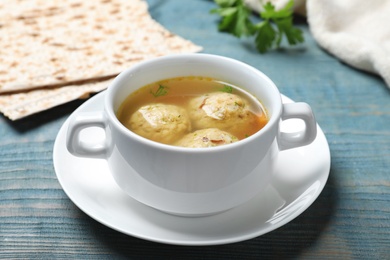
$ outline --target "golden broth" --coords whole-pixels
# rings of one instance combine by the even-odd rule
[[[117,116],[120,122],[130,130],[134,130],[129,123],[133,114],[146,105],[155,104],[165,104],[177,106],[188,111],[190,102],[195,98],[218,92],[235,94],[244,100],[248,99],[235,89],[238,88],[230,84],[205,77],[198,77],[191,76],[185,77],[172,78],[156,82],[142,87],[128,96],[118,109]],[[251,111],[247,113],[253,114],[255,120],[251,120],[251,123],[245,125],[245,127],[228,127],[220,130],[226,131],[241,140],[259,131],[268,121],[267,115],[259,101],[255,108],[253,103],[246,101],[249,106],[244,109]],[[190,128],[187,132],[193,132],[202,129],[199,125],[196,119],[190,118]],[[159,138],[149,138],[147,135],[139,134],[147,138],[155,141],[174,145],[174,141],[159,140]]]

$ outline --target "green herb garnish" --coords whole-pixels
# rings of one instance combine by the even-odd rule
[[[214,0],[219,7],[220,8],[213,9],[209,12],[219,14],[222,18],[221,22],[219,23],[218,28],[221,31],[229,32],[230,33],[237,37],[253,35],[253,25],[249,18],[250,14],[251,14],[251,10],[245,5],[243,0]]]
[[[168,87],[160,84],[159,85],[158,89],[157,89],[154,93],[151,89],[150,92],[154,97],[158,97],[166,95],[169,92],[167,91]]]
[[[285,7],[279,10],[275,10],[275,7],[268,1],[263,7],[264,10],[259,14],[262,19],[261,23],[254,24],[250,19],[251,10],[244,4],[244,0],[214,0],[219,6],[219,8],[211,10],[211,13],[216,13],[220,15],[222,19],[218,27],[220,31],[224,31],[232,34],[237,37],[246,36],[255,36],[255,44],[257,49],[260,53],[264,53],[273,48],[279,48],[284,35],[286,37],[289,44],[294,45],[303,42],[304,38],[301,29],[293,27],[293,9],[294,1],[290,0]]]
[[[228,93],[232,93],[233,91],[233,87],[226,85],[224,85],[220,90],[220,91]]]

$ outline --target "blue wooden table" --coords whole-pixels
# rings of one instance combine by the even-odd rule
[[[379,77],[353,69],[333,57],[317,46],[304,19],[298,19],[297,24],[304,31],[305,43],[293,48],[287,47],[261,55],[257,53],[253,45],[253,39],[239,39],[217,31],[218,16],[209,14],[209,10],[215,7],[213,1],[199,0],[148,0],[151,15],[166,28],[204,47],[203,52],[222,55],[243,61],[261,70],[276,82],[282,93],[294,100],[307,102],[312,106],[318,122],[327,137],[331,153],[331,166],[330,175],[324,190],[315,202],[297,218],[280,228],[262,236],[238,243],[217,246],[197,247],[167,245],[141,240],[110,229],[86,215],[67,197],[56,178],[52,158],[53,145],[58,131],[67,118],[84,101],[76,101],[15,122],[0,116],[0,258],[86,259],[91,258],[137,259],[162,258],[182,259],[197,258],[202,259],[231,258],[254,259],[390,259],[390,90]]]

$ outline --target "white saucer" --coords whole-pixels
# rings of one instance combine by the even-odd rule
[[[68,152],[65,145],[66,132],[69,120],[67,120],[62,127],[59,132],[54,145],[53,154],[54,167],[59,181],[66,194],[78,207],[92,218],[113,229],[129,235],[147,240],[163,243],[181,245],[211,245],[233,243],[253,238],[262,235],[282,226],[294,219],[309,207],[319,195],[324,187],[328,177],[330,168],[330,154],[328,144],[322,130],[318,126],[318,135],[315,141],[307,146],[281,152],[277,169],[273,176],[273,181],[267,189],[245,204],[220,214],[204,217],[182,217],[166,214],[137,202],[120,190],[112,178],[105,160],[74,157]],[[103,107],[104,92],[90,99],[78,108],[70,117],[82,112],[100,111]],[[94,128],[85,130],[84,136],[94,139],[102,138],[104,134],[101,129]],[[293,130],[300,127],[300,120],[287,120],[283,125],[283,131]],[[289,98],[283,97],[284,102],[291,102]]]

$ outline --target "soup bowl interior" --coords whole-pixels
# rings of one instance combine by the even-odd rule
[[[108,91],[107,108],[113,108],[109,112],[113,117],[118,108],[131,93],[144,86],[151,83],[170,78],[192,76],[198,76],[207,77],[226,82],[244,90],[255,96],[263,105],[266,109],[271,125],[273,119],[277,117],[281,112],[280,94],[274,83],[263,73],[252,67],[239,61],[219,56],[200,54],[189,54],[187,55],[173,55],[160,58],[156,60],[147,61],[135,66],[120,74],[111,85]],[[274,101],[278,98],[280,102]],[[273,117],[274,113],[277,116]]]

